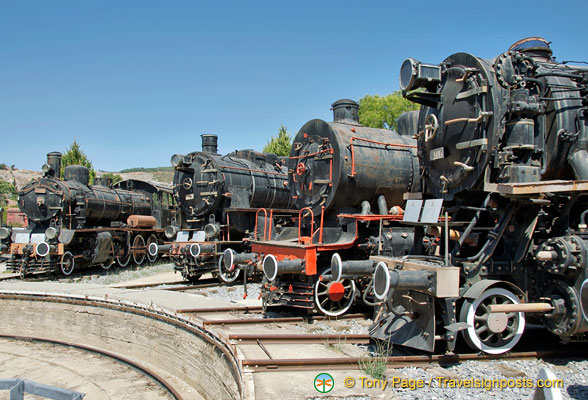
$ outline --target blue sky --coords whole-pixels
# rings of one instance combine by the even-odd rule
[[[588,60],[588,46],[585,21],[588,10],[588,1],[496,1],[488,2],[450,1],[397,2],[393,1],[212,1],[54,1],[0,1],[0,162],[26,169],[39,169],[49,151],[65,149],[75,137],[98,169],[115,170],[138,166],[167,166],[172,154],[200,150],[200,133],[217,133],[221,153],[244,148],[260,149],[283,123],[293,135],[307,121],[314,118],[331,120],[330,103],[340,98],[358,99],[367,94],[385,94],[398,90],[398,70],[407,56],[436,64],[451,54],[462,50],[489,59],[499,54],[515,41],[526,36],[542,36],[553,42],[554,55],[560,60]]]

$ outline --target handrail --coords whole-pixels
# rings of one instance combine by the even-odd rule
[[[310,237],[312,238],[314,234],[315,231],[313,230],[314,220],[314,214],[311,208],[309,207],[305,207],[301,209],[300,209],[298,217],[298,241],[300,244],[301,240],[301,233],[302,217],[302,213],[304,210],[308,210],[310,212],[311,216],[311,233]]]
[[[321,207],[321,216],[319,236],[319,244],[322,244],[323,242],[323,232],[324,214],[324,209],[325,209],[324,205],[322,206]]]
[[[260,208],[256,210],[255,219],[255,230],[254,239],[257,240],[258,224],[258,216],[260,211],[264,211],[264,221],[263,240],[265,241],[267,237],[266,238],[267,222],[267,210],[264,208]]]

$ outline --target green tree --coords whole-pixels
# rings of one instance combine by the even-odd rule
[[[262,151],[269,153],[273,153],[280,156],[287,156],[290,154],[290,150],[292,143],[292,139],[285,126],[282,124],[278,132],[278,136],[272,136],[271,138],[265,146]]]
[[[398,91],[384,96],[376,95],[367,95],[359,100],[359,116],[361,124],[369,127],[378,128],[397,129],[396,121],[402,112],[417,110],[420,106],[403,98],[401,92]]]
[[[62,156],[60,177],[63,178],[64,174],[64,170],[66,166],[73,165],[80,165],[84,166],[88,168],[90,172],[90,176],[89,183],[92,184],[95,178],[96,172],[93,168],[92,163],[81,149],[79,145],[75,139],[74,141],[66,151],[64,155]]]
[[[0,208],[3,209],[1,218],[3,223],[7,222],[6,221],[6,217],[8,206],[8,200],[18,200],[18,193],[17,189],[15,185],[1,179],[0,180]]]
[[[105,173],[104,173],[99,177],[104,178],[111,179],[113,185],[123,180],[122,176],[121,175],[109,172]]]

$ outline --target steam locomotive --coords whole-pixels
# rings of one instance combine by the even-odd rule
[[[257,152],[252,150],[242,150],[223,155],[217,154],[217,135],[205,134],[202,138],[202,151],[184,155],[176,154],[172,156],[171,162],[175,169],[173,184],[174,196],[184,217],[184,225],[172,224],[165,230],[169,241],[160,246],[154,244],[149,247],[150,254],[168,253],[186,280],[197,280],[203,273],[211,272],[225,282],[234,282],[240,274],[240,269],[229,269],[219,268],[219,260],[227,247],[232,246],[241,251],[248,251],[248,238],[254,238],[258,232],[268,232],[269,226],[257,226],[260,208],[269,209],[273,216],[282,221],[271,227],[274,232],[292,219],[291,203],[284,160],[273,154]]]
[[[368,128],[359,124],[357,103],[347,98],[332,104],[334,122],[312,119],[300,129],[291,148],[288,179],[290,192],[299,211],[295,225],[284,227],[278,235],[267,235],[251,242],[251,253],[240,253],[228,248],[224,255],[224,269],[229,269],[260,262],[265,276],[262,294],[263,306],[284,305],[312,310],[316,308],[325,315],[336,316],[345,313],[359,297],[373,306],[368,295],[369,280],[332,280],[331,258],[336,251],[339,256],[365,260],[372,254],[401,256],[415,252],[414,228],[399,226],[396,221],[401,218],[403,198],[405,193],[419,190],[418,165],[415,140],[408,135],[416,125],[415,112],[403,115],[399,123],[400,133],[385,129]],[[267,216],[266,226],[273,226],[272,219]]]
[[[161,206],[167,199],[171,200],[171,189],[145,182],[132,180],[120,182],[117,187],[112,187],[107,180],[97,178],[96,184],[89,186],[89,169],[78,165],[64,167],[64,181],[58,178],[61,167],[61,153],[52,151],[47,157],[47,164],[43,165],[44,176],[25,185],[19,192],[19,208],[28,217],[29,225],[27,229],[0,228],[0,251],[10,255],[6,268],[23,276],[36,272],[47,273],[59,272],[64,275],[69,275],[77,268],[98,264],[107,270],[116,259],[120,266],[127,266],[132,259],[137,266],[143,263],[147,255],[147,245],[163,240],[163,228],[172,220],[173,208]]]
[[[521,338],[527,323],[540,324],[565,342],[588,340],[588,234],[586,217],[588,213],[588,107],[588,68],[556,62],[548,42],[541,38],[527,38],[518,42],[494,59],[486,60],[467,53],[453,54],[436,66],[409,59],[403,62],[400,73],[400,86],[407,99],[421,104],[417,134],[421,178],[424,184],[424,199],[411,199],[405,209],[414,211],[411,219],[430,241],[440,239],[441,245],[422,254],[403,257],[373,257],[368,261],[376,268],[373,276],[375,297],[381,301],[371,337],[420,350],[433,351],[437,342],[445,345],[447,351],[453,351],[460,331],[470,348],[492,354],[499,354],[511,350]],[[335,260],[336,278],[362,275],[365,264]]]

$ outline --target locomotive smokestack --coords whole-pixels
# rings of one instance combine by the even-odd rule
[[[47,176],[54,176],[58,178],[60,177],[61,159],[62,154],[59,152],[51,152],[47,154],[47,165],[51,168],[47,171],[45,171]]]
[[[337,122],[350,124],[359,125],[359,119],[358,115],[359,105],[358,103],[352,100],[348,99],[341,99],[332,103],[333,116],[334,122]]]
[[[203,134],[201,135],[202,141],[202,151],[205,153],[213,154],[217,154],[218,144],[218,139],[217,135],[213,134]]]

